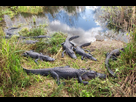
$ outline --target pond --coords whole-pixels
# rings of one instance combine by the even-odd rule
[[[17,32],[21,29],[21,27],[27,27],[31,28],[33,24],[32,21],[32,17],[34,16],[36,19],[36,25],[47,23],[48,23],[48,33],[49,35],[54,32],[59,31],[63,32],[68,34],[68,37],[70,37],[74,35],[78,35],[80,36],[79,38],[74,40],[75,45],[76,44],[80,44],[88,42],[93,42],[97,40],[102,40],[113,39],[122,41],[127,43],[128,42],[128,38],[127,37],[123,32],[119,32],[119,34],[112,31],[107,28],[106,29],[106,22],[105,25],[105,26],[101,26],[104,25],[104,24],[100,24],[98,17],[99,15],[100,17],[100,6],[45,6],[44,8],[44,12],[39,14],[40,15],[34,15],[24,13],[20,13],[15,17],[11,20],[7,15],[4,15],[4,17],[6,24],[7,27],[12,27],[13,25],[17,25],[21,24],[24,26],[21,26],[20,29],[16,30],[16,34],[18,34]],[[6,31],[6,27],[4,30]]]

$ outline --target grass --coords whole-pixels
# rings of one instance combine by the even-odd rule
[[[0,37],[1,42],[0,43],[0,96],[25,97],[110,97],[112,96],[117,97],[121,97],[136,96],[135,87],[135,81],[136,57],[136,34],[135,29],[132,33],[133,38],[131,42],[127,44],[124,54],[123,51],[121,55],[117,61],[110,62],[112,69],[117,72],[118,79],[113,79],[115,78],[110,77],[105,67],[105,53],[109,52],[117,48],[123,47],[125,45],[121,42],[117,41],[109,41],[105,42],[105,41],[101,42],[97,41],[93,43],[89,46],[83,48],[93,51],[91,52],[98,61],[97,62],[87,59],[81,61],[81,56],[77,55],[77,60],[71,58],[65,54],[63,59],[61,56],[62,51],[61,43],[65,41],[66,35],[61,32],[57,32],[53,34],[52,38],[46,39],[40,39],[38,43],[31,45],[23,44],[19,43],[17,39],[14,37],[10,39],[3,39]],[[55,79],[49,76],[46,77],[38,75],[28,75],[22,70],[22,66],[28,69],[33,69],[52,68],[58,66],[65,66],[68,65],[71,67],[79,69],[80,68],[86,68],[84,69],[90,68],[95,71],[108,75],[106,80],[104,80],[97,78],[90,80],[88,85],[85,85],[78,83],[77,79],[72,79],[68,80],[62,79],[59,81],[67,83],[65,86],[61,84],[60,86],[57,85]],[[49,55],[51,57],[55,58],[55,61],[53,62],[38,61],[39,64],[38,67],[32,58],[27,58],[20,55],[26,50],[29,50],[32,49],[38,52]],[[45,34],[44,29],[38,28],[29,30],[26,28],[20,33],[24,36],[34,36],[41,35]],[[1,27],[0,32],[1,36],[5,35]],[[35,22],[35,19],[32,20]]]
[[[46,97],[44,96],[55,97],[65,97],[63,96],[70,97],[89,97],[112,96],[113,92],[112,91],[112,86],[114,86],[116,79],[114,79],[110,78],[106,80],[102,80],[98,78],[89,81],[89,85],[84,86],[83,84],[79,84],[77,80],[76,79],[72,79],[68,80],[63,79],[59,80],[66,83],[65,87],[64,85],[58,86],[53,78],[49,76],[45,77],[37,75],[28,75],[22,70],[21,66],[30,69],[52,68],[58,66],[63,66],[70,65],[70,67],[77,68],[77,69],[82,68],[91,68],[91,70],[94,70],[100,72],[98,73],[103,73],[108,74],[105,68],[105,62],[104,64],[105,56],[105,52],[111,51],[113,49],[117,47],[123,46],[123,44],[121,43],[117,43],[116,41],[107,43],[107,45],[103,42],[95,42],[91,45],[87,47],[84,48],[90,50],[91,50],[95,48],[95,51],[93,51],[94,57],[98,59],[98,62],[93,61],[88,59],[82,60],[81,61],[81,56],[77,55],[77,59],[76,60],[71,58],[67,55],[65,53],[64,58],[61,58],[62,49],[60,44],[65,41],[66,35],[60,32],[57,32],[51,36],[53,37],[49,39],[47,44],[43,39],[39,41],[40,42],[33,45],[24,45],[20,43],[14,44],[14,41],[18,42],[16,38],[8,39],[2,39],[1,48],[2,48],[1,53],[1,63],[1,73],[3,73],[1,77],[0,76],[1,82],[1,91],[0,91],[2,96],[35,96],[42,97],[40,96]],[[22,50],[29,50],[32,49],[38,52],[41,52],[50,56],[56,59],[55,62],[51,62],[39,61],[38,60],[39,66],[37,66],[32,58],[30,58],[22,57],[21,55],[24,51]],[[110,49],[106,49],[107,46]]]
[[[29,69],[31,69],[52,68],[58,66],[64,66],[68,65],[71,67],[79,69],[80,68],[85,68],[85,69],[89,68],[100,73],[104,73],[108,75],[108,73],[105,67],[105,53],[117,48],[124,46],[122,42],[116,41],[108,41],[108,43],[105,43],[105,41],[101,42],[95,42],[93,43],[89,46],[84,48],[84,49],[93,50],[92,53],[98,60],[97,62],[88,59],[82,60],[81,61],[81,56],[77,55],[77,59],[76,60],[71,58],[67,55],[65,53],[64,58],[61,58],[62,48],[60,44],[65,41],[66,35],[60,32],[56,32],[56,33],[52,35],[52,37],[47,40],[45,44],[45,40],[42,39],[37,43],[33,45],[24,45],[20,43],[16,44],[12,43],[15,41],[17,42],[17,38],[7,39],[2,39],[1,48],[1,55],[0,60],[1,64],[1,72],[0,81],[1,85],[0,90],[2,96],[26,96],[49,97],[104,97],[117,96],[121,95],[124,96],[126,95],[122,92],[127,93],[118,88],[123,85],[121,84],[125,77],[121,76],[127,72],[122,70],[127,66],[123,63],[127,63],[121,60],[122,56],[120,56],[119,60],[113,62],[112,69],[114,70],[117,66],[120,73],[118,73],[119,79],[113,79],[112,77],[108,76],[106,80],[104,80],[97,78],[90,80],[88,85],[79,84],[77,80],[76,79],[72,79],[68,80],[63,79],[59,80],[66,83],[66,86],[62,85],[58,86],[53,78],[49,76],[46,77],[38,75],[28,75],[22,70],[21,66],[22,66]],[[41,53],[46,54],[56,59],[55,62],[52,62],[38,61],[39,65],[37,66],[33,59],[31,58],[22,57],[21,55],[24,51],[22,50],[29,50],[32,49],[38,52],[43,52]],[[132,46],[131,50],[134,46],[130,45]],[[131,58],[132,60],[132,55],[129,59]],[[129,65],[127,68],[130,67]]]
[[[90,96],[102,96],[101,94],[97,95],[96,94],[96,90],[100,85],[98,86],[94,83],[100,82],[100,83],[105,81],[98,79],[89,82],[91,83],[87,86],[80,84],[75,79],[67,80],[61,79],[61,82],[65,82],[67,86],[57,86],[57,85],[54,79],[50,77],[45,77],[37,75],[28,75],[24,72],[23,71],[21,67],[22,66],[29,69],[48,68],[50,68],[58,66],[64,66],[69,65],[74,68],[86,68],[91,67],[92,70],[97,70],[102,73],[106,72],[105,71],[104,67],[104,63],[100,62],[95,62],[90,60],[82,61],[80,56],[79,55],[77,60],[73,59],[71,59],[66,53],[64,58],[61,58],[61,54],[62,50],[61,45],[58,44],[63,43],[61,42],[65,41],[66,35],[60,32],[56,32],[52,37],[47,45],[45,44],[47,46],[40,51],[41,52],[46,53],[44,52],[49,51],[51,57],[56,58],[55,62],[51,62],[39,61],[39,66],[37,66],[32,58],[25,58],[20,55],[24,52],[21,50],[27,50],[33,47],[31,46],[27,46],[20,43],[16,44],[13,42],[17,42],[17,38],[6,39],[2,39],[1,48],[1,55],[0,60],[1,64],[1,74],[0,78],[1,86],[1,91],[0,91],[2,96],[48,96],[52,97],[57,96],[81,96],[85,97]],[[59,45],[57,46],[59,47],[54,49],[58,50],[54,53],[52,53],[47,47],[51,47]],[[97,59],[103,59],[100,57],[106,57],[103,55],[97,55],[98,51],[98,49],[94,54]],[[101,70],[97,69],[100,65],[101,63],[103,67]],[[103,90],[104,88],[105,90],[105,86],[101,86]],[[40,44],[36,45],[36,44],[33,46],[40,46]]]
[[[18,12],[29,13],[36,14],[44,12],[43,11],[43,7],[41,6],[18,6],[18,9],[17,7]]]
[[[12,18],[17,14],[16,7],[16,6],[9,7],[5,6],[6,7],[1,6],[3,7],[0,7],[0,21],[4,20],[3,19],[3,15],[8,15]]]
[[[44,28],[48,25],[46,24],[41,24],[43,25],[35,26],[34,26],[30,29],[26,27],[22,28],[20,32],[19,30],[19,34],[22,36],[27,37],[31,36],[29,37],[34,36],[44,35],[47,34],[47,30]]]
[[[12,18],[16,15],[21,12],[22,13],[27,13],[31,14],[29,13],[34,14],[38,14],[43,12],[43,6],[9,6],[11,7],[7,6],[3,7],[4,6],[0,7],[0,21],[4,20],[3,19],[3,15],[6,15],[4,14],[8,15]]]

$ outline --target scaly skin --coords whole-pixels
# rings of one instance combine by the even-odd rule
[[[124,51],[124,48],[120,48],[122,49],[116,49],[112,51],[108,54],[107,55],[105,62],[105,65],[108,71],[113,77],[117,78],[116,74],[110,69],[109,62],[110,57],[111,58],[116,60],[116,57],[120,55],[121,52],[119,51]]]
[[[38,64],[37,60],[40,60],[38,59],[45,61],[52,61],[56,60],[46,55],[43,55],[41,52],[40,54],[36,52],[33,52],[32,50],[30,51],[25,51],[27,52],[23,53],[23,56],[27,57],[28,56],[32,58],[36,59],[35,62],[37,64]]]
[[[92,43],[86,43],[80,46],[78,46],[75,48],[74,49],[76,53],[82,56],[81,60],[82,58],[82,61],[84,57],[90,59],[95,60],[93,61],[97,61],[96,57],[95,59],[91,54],[85,52],[82,48],[84,46],[88,46]]]
[[[18,27],[12,27],[8,29],[6,33],[6,35],[12,36],[14,34],[9,31],[13,29],[18,29]]]
[[[31,44],[35,44],[35,43],[40,41],[35,40],[24,40],[20,42],[23,42],[21,43]]]
[[[31,38],[50,38],[50,36],[42,35],[38,35],[40,36],[34,36]]]
[[[39,74],[43,76],[47,76],[50,75],[55,79],[57,79],[57,83],[59,86],[60,82],[59,79],[62,78],[67,79],[74,78],[78,78],[78,82],[81,83],[83,83],[85,85],[89,83],[87,81],[83,81],[82,79],[87,80],[89,80],[96,77],[103,78],[104,78],[105,80],[106,76],[105,74],[98,73],[95,71],[88,70],[82,69],[78,69],[70,68],[70,66],[65,66],[63,67],[48,68],[42,69],[29,69],[23,68],[24,71],[28,74],[32,73],[33,74]]]
[[[61,44],[63,48],[64,51],[62,53],[62,57],[64,57],[64,52],[65,52],[72,58],[76,59],[77,58],[73,50],[73,44],[69,42],[72,40],[79,37],[80,36],[74,36],[68,39],[69,38],[67,38],[64,43]]]

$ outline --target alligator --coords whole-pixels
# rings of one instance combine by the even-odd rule
[[[19,36],[18,39],[25,39],[30,38],[30,37]]]
[[[51,62],[55,60],[55,59],[50,57],[46,55],[44,55],[41,53],[35,52],[31,50],[29,51],[27,51],[22,54],[23,56],[28,57],[28,56],[35,59],[35,62],[38,66],[38,62],[37,62],[39,59],[45,61],[51,61]]]
[[[12,38],[10,37],[12,36],[6,36],[8,35],[4,36],[3,37],[3,38],[8,39]]]
[[[78,45],[75,49],[75,47],[73,48],[75,52],[76,53],[82,56],[81,58],[83,61],[84,57],[90,59],[95,60],[93,61],[97,61],[97,59],[93,57],[90,53],[85,53],[84,49],[81,48],[84,46],[88,46],[92,43],[87,43],[83,44],[79,46]],[[87,51],[89,52],[88,49]]]
[[[38,36],[34,36],[31,38],[52,38],[49,36],[44,35],[40,35]]]
[[[22,43],[31,44],[35,44],[35,43],[40,41],[37,40],[25,40],[21,41]]]
[[[73,78],[77,78],[79,83],[83,83],[84,85],[88,84],[87,80],[89,80],[97,77],[102,78],[104,78],[105,80],[106,76],[105,74],[98,73],[95,71],[89,70],[83,69],[85,68],[79,69],[72,68],[69,66],[65,66],[63,67],[48,68],[42,69],[29,69],[23,68],[24,71],[28,74],[32,73],[33,74],[39,74],[43,76],[47,76],[50,75],[55,79],[57,79],[57,81],[56,81],[59,86],[60,84],[60,78],[68,79]],[[85,81],[83,81],[84,79]]]
[[[18,27],[12,27],[8,29],[7,28],[6,35],[12,36],[10,35],[12,35],[14,34],[9,31],[13,29],[18,29]]]
[[[110,69],[109,60],[110,59],[117,60],[117,56],[119,56],[122,50],[123,52],[124,50],[124,48],[119,48],[121,49],[116,49],[112,51],[111,52],[106,54],[106,56],[105,65],[109,73],[115,78],[117,78],[116,74]]]
[[[67,54],[72,58],[76,59],[77,58],[73,50],[73,46],[74,44],[70,42],[72,40],[79,37],[80,36],[73,36],[71,37],[66,39],[65,42],[64,42],[61,44],[63,48],[64,51],[62,53],[62,57],[64,57],[64,52],[66,52],[66,54]]]

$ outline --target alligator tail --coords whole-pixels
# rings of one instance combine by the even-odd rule
[[[107,57],[105,63],[105,65],[109,73],[113,76],[115,77],[113,78],[117,78],[116,74],[110,69],[109,64],[109,57]]]
[[[81,47],[88,46],[92,44],[90,43],[85,43],[81,45],[79,46]]]
[[[41,69],[27,69],[23,67],[22,67],[24,71],[28,74],[32,73],[33,74],[41,74],[42,76],[42,72],[45,70]]]
[[[18,29],[18,27],[12,27],[8,29],[8,31],[14,29]]]
[[[79,37],[80,36],[73,36],[69,38],[69,42],[70,41]]]

